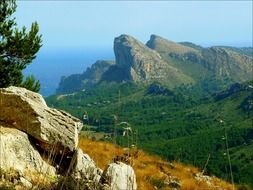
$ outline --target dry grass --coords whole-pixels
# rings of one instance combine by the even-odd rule
[[[50,176],[44,176],[46,175],[35,171],[27,170],[22,174],[21,174],[16,170],[11,168],[11,169],[3,171],[4,170],[0,170],[0,177],[1,175],[0,182],[0,190],[25,190],[29,188],[23,185],[20,181],[21,178],[28,180],[30,184],[31,183],[32,188],[37,190],[44,189],[52,189],[57,180],[56,177]]]
[[[187,166],[179,163],[169,163],[164,161],[160,158],[156,156],[152,156],[142,151],[138,150],[131,150],[131,154],[130,163],[133,167],[135,171],[137,178],[138,190],[150,190],[161,189],[166,190],[173,189],[164,183],[172,178],[179,181],[181,185],[181,190],[216,190],[220,188],[227,190],[233,190],[232,185],[215,177],[211,177],[210,180],[211,185],[209,185],[207,181],[203,180],[196,180],[195,175],[202,172],[196,168],[191,166]],[[93,158],[97,164],[101,169],[105,169],[105,168],[109,163],[113,162],[113,157],[114,159],[116,155],[120,158],[124,156],[128,151],[109,143],[101,142],[94,141],[86,139],[80,139],[79,146],[82,150]]]

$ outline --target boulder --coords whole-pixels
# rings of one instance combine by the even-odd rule
[[[35,185],[33,178],[36,181],[42,177],[42,183],[46,183],[45,178],[49,180],[47,185],[55,185],[61,189],[107,189],[103,187],[115,190],[137,190],[136,179],[133,168],[123,163],[113,163],[109,165],[105,172],[98,168],[93,160],[86,154],[84,154],[82,150],[77,148],[78,140],[78,132],[83,124],[79,120],[64,112],[54,109],[48,107],[41,95],[27,90],[23,88],[13,87],[0,89],[0,170],[6,174],[6,181],[11,183],[15,186],[20,185],[28,189]],[[8,178],[13,170],[14,181]]]
[[[28,135],[21,131],[14,128],[7,127],[0,124],[0,138],[1,136],[0,143],[0,169],[4,171],[8,171],[12,170],[17,171],[22,174],[24,174],[27,172],[35,172],[39,173],[52,176],[56,176],[56,169],[43,160],[40,154],[36,149],[31,143],[28,137]]]
[[[77,149],[72,158],[71,162],[69,166],[69,169],[67,173],[68,179],[65,184],[67,187],[71,187],[74,189],[95,189],[99,187],[100,186],[99,182],[103,171],[100,169],[96,167],[96,163],[89,157],[89,155],[83,153],[82,149]]]
[[[72,159],[74,159],[73,161],[74,165],[72,173],[76,179],[80,179],[95,180],[98,182],[100,178],[102,173],[100,169],[96,167],[96,163],[89,157],[89,155],[82,153],[84,152],[80,149],[77,149]]]
[[[105,190],[136,190],[137,188],[136,177],[134,171],[132,167],[121,162],[116,162],[118,163],[111,163],[103,173],[101,179],[100,178],[100,182],[103,186],[102,189]]]
[[[78,141],[78,130],[82,129],[82,124],[80,120],[63,111],[58,110],[51,108],[49,108],[41,95],[19,87],[0,88],[0,120],[28,134],[38,141],[38,142],[43,149],[49,151],[53,149],[57,153],[65,153],[74,151],[77,147]]]

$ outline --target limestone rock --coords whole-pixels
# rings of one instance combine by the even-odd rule
[[[181,185],[181,184],[178,178],[177,178],[173,176],[169,176],[164,183],[166,185],[170,187],[171,188],[176,189],[180,189]]]
[[[121,162],[117,162],[119,163],[111,163],[104,172],[101,178],[100,183],[104,184],[102,189],[107,190],[136,190],[137,188],[136,177],[134,171],[132,167]]]
[[[56,176],[56,171],[54,167],[50,165],[45,161],[44,161],[39,153],[31,143],[29,139],[27,134],[14,128],[5,127],[0,124],[0,161],[0,168],[5,171],[12,170],[18,171],[23,174],[27,171],[34,171],[52,176]]]
[[[21,177],[20,180],[21,184],[26,188],[28,189],[32,189],[33,186],[32,183],[23,177]]]
[[[31,92],[23,88],[9,87],[10,88],[0,89],[0,103],[1,107],[0,118],[0,169],[9,175],[9,171],[14,171],[15,177],[15,181],[8,180],[15,185],[20,185],[27,188],[32,188],[33,184],[33,176],[38,177],[42,176],[58,180],[54,185],[59,186],[64,189],[99,189],[107,187],[114,190],[133,190],[137,189],[135,173],[131,166],[121,163],[114,163],[109,165],[105,172],[98,168],[92,159],[80,149],[77,149],[77,132],[81,124],[78,120],[66,113],[54,109],[48,108],[44,100],[39,94]],[[69,153],[65,155],[61,149],[56,149],[54,144],[58,144],[60,148],[69,149]],[[59,155],[52,151],[59,151]],[[50,150],[51,147],[51,151],[46,152],[43,150]],[[51,183],[50,179],[48,182]]]
[[[180,84],[184,82],[191,82],[191,79],[175,68],[163,60],[159,53],[149,48],[137,40],[130,36],[126,35],[122,35],[114,39],[114,50],[116,59],[116,63],[115,67],[124,68],[120,70],[124,70],[125,73],[128,73],[126,80],[131,80],[136,82],[143,81],[147,82],[152,81],[165,81],[169,82],[174,85]],[[117,75],[117,73],[114,74]]]
[[[84,152],[80,149],[77,149],[77,150],[73,156],[74,161],[73,159],[74,167],[72,173],[76,179],[81,179],[94,180],[98,182],[102,174],[99,168],[97,168],[95,163],[89,156],[89,155],[82,153]]]
[[[196,173],[195,176],[195,178],[197,181],[204,182],[209,186],[212,186],[212,178],[210,176],[204,175],[201,173]]]
[[[78,142],[78,130],[80,130],[83,124],[76,118],[65,112],[61,111],[51,108],[47,107],[45,102],[41,95],[30,91],[24,88],[12,87],[0,89],[0,120],[5,122],[22,131],[28,134],[34,138],[39,141],[40,146],[44,149],[49,151],[53,148],[58,152],[63,152],[73,151],[76,149]]]
[[[148,47],[156,51],[166,60],[168,60],[168,57],[185,62],[186,61],[191,61],[195,63],[199,63],[202,58],[201,54],[201,50],[204,49],[196,45],[191,43],[191,45],[192,47],[189,46],[189,42],[186,46],[184,43],[177,43],[166,39],[156,35],[151,35],[150,39],[146,44]]]
[[[66,182],[66,187],[71,187],[71,189],[92,189],[90,190],[96,189],[100,186],[99,181],[101,177],[102,174],[101,169],[97,168],[95,163],[88,155],[83,153],[82,149],[77,149],[72,158],[67,175],[68,176]]]
[[[216,77],[222,79],[231,80],[234,82],[242,82],[247,81],[253,79],[252,71],[253,61],[252,57],[246,55],[235,51],[235,48],[229,47],[222,47],[216,46],[208,48],[203,48],[194,44],[189,45],[189,43],[176,43],[156,35],[151,35],[150,39],[147,43],[148,47],[158,52],[165,60],[168,57],[185,62],[186,65],[188,61],[203,66]]]
[[[252,71],[253,65],[253,58],[248,56],[246,56],[222,47],[212,47],[210,48],[206,48],[201,51],[202,58],[199,62],[205,67],[213,73],[218,77],[226,79],[229,79],[233,81],[240,82],[248,81],[253,79]]]
[[[183,44],[176,43],[174,42],[161,37],[153,34],[153,36],[152,34],[149,41],[148,41],[146,45],[150,48],[162,53],[162,52],[166,53],[183,54],[193,52],[191,53],[196,53],[198,52],[196,49],[182,45]]]

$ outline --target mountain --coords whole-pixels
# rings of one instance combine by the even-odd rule
[[[200,66],[194,66],[197,67],[204,67],[212,78],[215,78],[221,80],[226,81],[231,84],[233,82],[243,82],[248,80],[252,80],[252,73],[253,61],[252,57],[245,55],[245,53],[240,53],[237,48],[222,47],[218,47],[202,48],[196,45],[188,43],[176,43],[155,35],[151,35],[151,39],[147,42],[147,46],[159,52],[162,57],[168,62],[179,61],[184,62],[180,64],[174,64],[174,67],[177,67],[187,74],[191,76],[196,79],[200,77],[200,73],[189,73],[189,68],[184,67],[189,61]],[[195,71],[202,68],[197,69],[195,68]]]
[[[196,49],[189,46],[186,46],[182,44],[171,41],[168,40],[159,36],[152,34],[149,41],[146,43],[147,47],[151,48],[151,49],[155,50],[160,53],[166,53],[170,54],[172,53],[182,55],[188,53],[196,53],[198,52]]]
[[[250,57],[253,57],[253,48],[251,47],[242,47],[240,48],[236,47],[222,46],[218,46],[229,50],[231,50],[238,53],[243,54]]]
[[[178,84],[187,83],[191,82],[191,79],[185,75],[175,68],[165,62],[157,52],[149,48],[134,38],[128,35],[122,35],[114,39],[114,49],[116,60],[116,64],[114,67],[121,69],[126,73],[126,78],[121,78],[122,81],[147,82],[146,83],[157,80],[162,81],[166,81],[169,85],[174,86]],[[114,76],[118,76],[117,72],[111,73],[113,72],[104,73],[104,75]]]
[[[253,64],[253,60],[252,56],[248,56],[253,48],[240,48],[217,46],[206,48],[199,46],[189,42],[176,43],[156,35],[151,35],[150,40],[145,44],[130,36],[124,34],[114,39],[114,44],[115,62],[111,61],[98,61],[86,71],[82,74],[77,74],[62,78],[56,93],[68,94],[91,87],[96,84],[103,82],[114,82],[119,83],[132,81],[138,83],[150,83],[158,81],[171,88],[185,84],[190,84],[201,83],[203,87],[207,82],[213,84],[214,88],[221,89],[226,86],[236,82],[243,82],[253,79],[252,72]]]
[[[181,44],[185,46],[187,46],[193,48],[197,50],[201,50],[204,48],[202,46],[194,44],[195,43],[189,42],[179,42],[179,44]]]
[[[252,76],[253,60],[252,58],[224,48],[216,47],[210,47],[212,48],[207,48],[201,51],[203,58],[200,62],[202,62],[206,68],[207,67],[210,70],[217,76],[223,78],[221,79],[226,79],[230,80],[234,82],[243,82],[248,80],[252,80]]]
[[[58,94],[63,93],[70,93],[81,90],[87,87],[89,87],[99,82],[104,72],[108,70],[110,66],[114,65],[116,63],[113,61],[98,60],[89,68],[87,68],[87,70],[81,74],[74,74],[67,77],[62,77],[60,82],[59,86],[56,91]]]

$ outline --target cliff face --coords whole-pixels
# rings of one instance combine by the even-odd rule
[[[122,35],[114,39],[114,49],[116,60],[117,65],[125,68],[125,72],[127,72],[129,77],[128,76],[127,80],[131,80],[135,82],[145,81],[146,82],[159,80],[160,81],[172,81],[176,84],[186,82],[190,82],[190,78],[185,75],[181,72],[163,60],[159,53],[149,48],[137,40],[130,36],[126,35]]]
[[[246,81],[251,80],[253,79],[252,71],[253,65],[253,61],[252,57],[240,54],[234,51],[225,48],[217,47],[210,47],[212,48],[207,48],[202,50],[201,52],[202,58],[200,61],[201,65],[202,64],[211,71],[212,71],[214,75],[225,79],[229,79],[235,82],[242,82]]]
[[[181,43],[181,44],[170,41],[163,38],[152,34],[150,39],[147,43],[147,46],[156,51],[166,60],[167,57],[172,58],[176,60],[182,61],[186,65],[188,61],[197,64],[206,68],[215,78],[219,78],[225,80],[229,80],[233,82],[244,82],[253,79],[252,73],[253,61],[252,57],[245,55],[245,53],[239,53],[238,48],[220,47],[216,47],[204,48],[188,43]],[[240,51],[243,52],[243,49]]]

